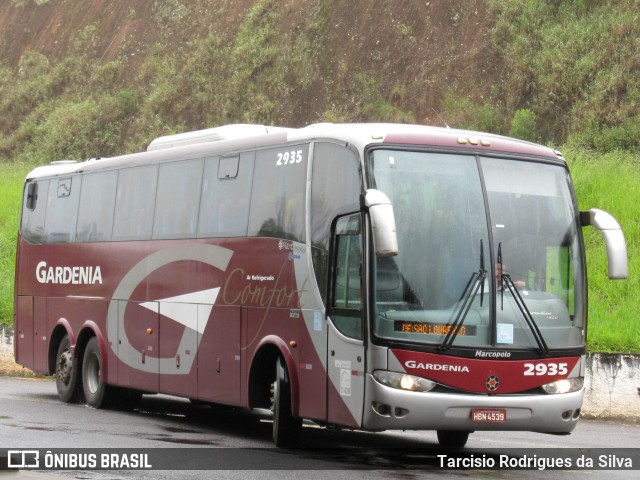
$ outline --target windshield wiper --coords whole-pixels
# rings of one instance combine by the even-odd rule
[[[480,243],[480,267],[478,271],[472,273],[461,298],[461,304],[455,319],[440,346],[441,350],[446,350],[450,348],[458,334],[471,307],[474,299],[479,290],[481,290],[481,297],[480,301],[482,306],[482,297],[484,294],[484,283],[486,275],[484,256],[483,242],[481,238]]]
[[[549,349],[540,331],[525,302],[510,276],[509,274],[504,273],[502,261],[501,241],[498,246],[498,262],[502,278],[502,287],[501,291],[502,299],[502,309],[504,309],[504,287],[506,286],[513,297],[516,304],[532,333],[541,354],[547,354]]]

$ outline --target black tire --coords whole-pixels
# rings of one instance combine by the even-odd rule
[[[442,430],[438,430],[437,435],[440,446],[445,447],[457,448],[461,448],[465,446],[468,440],[470,432],[468,431],[458,431]]]
[[[62,339],[57,350],[55,372],[56,386],[59,399],[66,403],[72,403],[78,401],[80,396],[78,359],[72,355],[70,348],[70,341],[67,334]]]
[[[273,441],[277,447],[290,448],[297,446],[298,441],[302,425],[302,419],[292,416],[291,389],[288,372],[283,359],[280,357],[276,363],[276,379],[272,386],[273,391],[272,398],[273,424]]]
[[[111,392],[102,375],[103,370],[102,365],[103,361],[98,341],[96,337],[92,337],[89,341],[86,346],[82,364],[82,380],[83,388],[86,404],[94,408],[108,408],[110,401],[110,396]]]

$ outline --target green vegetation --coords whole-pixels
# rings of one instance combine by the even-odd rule
[[[589,315],[590,319],[588,335],[590,349],[595,351],[640,352],[640,324],[637,320],[637,313],[640,308],[640,277],[636,274],[640,269],[640,219],[637,214],[640,203],[640,154],[618,151],[605,154],[594,153],[583,149],[568,148],[563,152],[568,160],[573,177],[580,209],[599,208],[609,212],[619,221],[624,231],[629,257],[629,279],[622,281],[608,281],[606,250],[599,232],[592,228],[584,228],[589,280]]]
[[[506,73],[503,84],[498,89],[505,113],[527,108],[536,114],[539,135],[543,141],[559,144],[568,139],[602,152],[620,148],[640,148],[640,84],[637,80],[640,70],[640,2],[636,0],[610,0],[606,1],[574,0],[555,1],[541,0],[490,0],[498,19],[493,30],[494,41],[505,59]]]
[[[30,168],[24,165],[0,163],[0,324],[10,324],[13,320],[13,291],[15,255],[17,240],[17,229],[18,225],[23,181]]]
[[[520,109],[516,111],[511,123],[511,127],[509,131],[509,136],[525,140],[533,141],[537,140],[535,131],[536,129],[536,119],[535,115],[531,110],[525,109]]]
[[[640,328],[635,320],[640,287],[634,274],[638,269],[638,195],[640,152],[640,0],[503,0],[409,3],[383,2],[362,9],[354,16],[352,2],[325,0],[294,1],[248,0],[241,2],[197,0],[126,4],[111,4],[112,16],[122,12],[116,25],[105,26],[106,16],[89,20],[56,33],[61,48],[41,51],[12,44],[12,51],[24,52],[14,62],[0,58],[0,173],[2,177],[0,217],[0,322],[11,322],[13,266],[22,177],[31,167],[55,160],[109,156],[143,149],[156,136],[231,123],[259,123],[296,126],[317,122],[381,121],[436,124],[505,134],[560,147],[571,165],[581,209],[596,207],[609,211],[622,223],[628,243],[631,278],[624,282],[607,281],[604,246],[597,232],[586,228],[590,283],[590,349],[640,352]],[[78,7],[74,2],[51,2],[47,0],[12,0],[6,8],[22,17],[39,10],[46,18]]]

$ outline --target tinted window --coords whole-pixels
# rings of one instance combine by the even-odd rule
[[[49,180],[41,180],[37,182],[37,188],[35,192],[31,189],[36,196],[35,200],[29,200],[27,190],[30,184],[28,182],[25,186],[25,191],[23,209],[23,214],[21,227],[22,235],[29,241],[33,243],[40,243],[44,242],[44,226],[48,195]],[[27,208],[27,202],[31,203],[32,209]]]
[[[114,226],[112,240],[136,240],[149,239],[151,236],[158,171],[158,166],[145,166],[120,170],[119,174],[116,197],[116,204]]]
[[[305,225],[304,218],[305,206],[306,172],[308,145],[293,145],[287,147],[265,150],[257,152],[256,157],[255,176],[256,180],[253,184],[252,199],[249,222],[249,235],[284,238],[304,242],[305,238]]]
[[[238,155],[230,157],[221,157],[218,170],[218,179],[231,179],[236,177],[238,173],[239,161],[239,157]]]
[[[78,213],[78,209],[80,193],[81,177],[70,177],[51,179],[47,198],[47,208],[45,226],[45,243],[61,243],[74,241]]]
[[[202,192],[198,230],[198,237],[221,236],[246,236],[249,212],[249,201],[253,174],[254,152],[243,153],[238,157],[213,157],[205,159],[204,173],[202,185]]]
[[[203,159],[191,160],[160,165],[159,172],[157,194],[153,227],[153,238],[161,239],[195,237],[200,199],[200,192],[202,180]]]
[[[331,224],[338,215],[359,210],[359,195],[361,187],[358,158],[355,153],[339,145],[326,143],[315,143],[313,153],[313,173],[311,195],[311,235],[313,263],[317,281],[322,298],[326,301],[326,289],[328,270],[328,254]]]
[[[348,217],[341,217],[336,224],[335,267],[335,278],[332,307],[330,313],[330,318],[338,330],[347,336],[358,339],[362,339],[361,293],[362,277],[362,254],[360,228],[360,214],[355,214]]]
[[[85,175],[83,178],[76,237],[76,242],[88,242],[107,241],[111,239],[118,173],[113,171]]]
[[[36,182],[31,182],[26,185],[25,193],[26,197],[25,206],[28,209],[32,211],[35,209],[36,201],[37,201],[38,183]]]

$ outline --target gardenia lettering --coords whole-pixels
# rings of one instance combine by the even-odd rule
[[[405,362],[405,367],[412,369],[435,370],[439,371],[462,372],[469,372],[468,367],[463,365],[439,364],[424,363],[420,363],[413,360],[409,360]]]
[[[36,268],[36,277],[38,282],[44,284],[70,284],[77,285],[88,284],[103,284],[100,266],[47,266],[46,261],[40,261]]]

